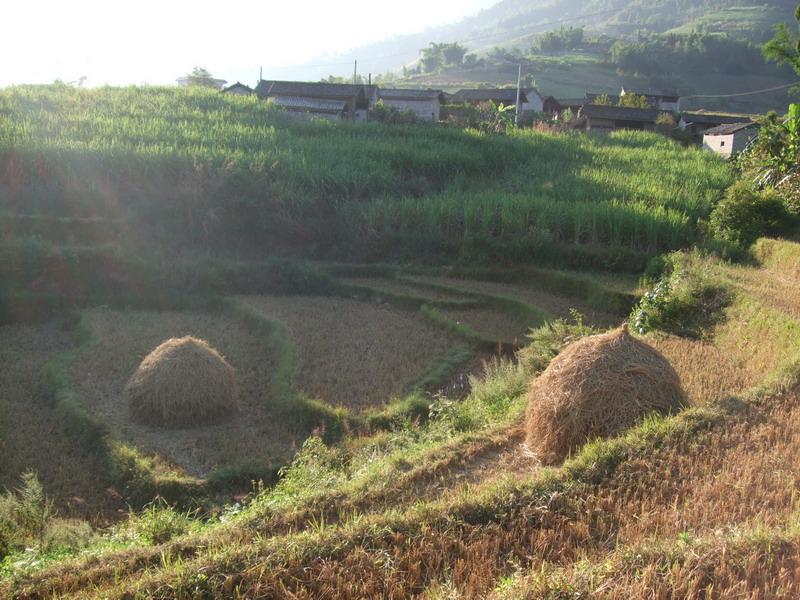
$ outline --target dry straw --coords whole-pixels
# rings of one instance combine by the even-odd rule
[[[160,345],[144,359],[126,386],[125,393],[133,418],[145,424],[174,428],[190,427],[217,423],[228,419],[236,410],[236,392],[235,371],[225,359],[205,341],[188,336],[181,338],[171,338]]]
[[[528,446],[544,464],[557,463],[589,439],[612,435],[638,422],[646,415],[654,412],[664,414],[680,410],[687,402],[679,377],[666,359],[657,350],[630,335],[625,325],[610,332],[581,339],[570,345],[552,361],[546,370],[534,380],[529,392],[526,426]]]

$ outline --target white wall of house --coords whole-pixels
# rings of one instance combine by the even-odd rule
[[[363,123],[367,122],[368,118],[368,109],[355,109],[353,113],[353,120],[357,123]]]
[[[544,113],[544,99],[536,92],[532,90],[527,92],[526,93],[527,102],[522,102],[520,108],[522,112],[527,112]]]
[[[729,158],[734,154],[743,151],[747,145],[758,133],[753,129],[745,129],[726,135],[704,135],[703,142],[703,147],[707,150],[714,152],[724,157]]]
[[[419,119],[438,122],[440,117],[440,103],[438,99],[388,99],[384,98],[383,101],[386,106],[392,107],[402,111],[412,111]]]

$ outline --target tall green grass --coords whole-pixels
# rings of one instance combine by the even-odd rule
[[[709,154],[681,147],[652,133],[626,132],[605,136],[559,135],[520,131],[504,136],[446,127],[289,121],[284,113],[255,98],[232,97],[203,90],[138,87],[85,90],[57,85],[12,87],[0,92],[0,214],[49,216],[62,219],[54,227],[28,219],[24,226],[48,232],[90,216],[128,223],[119,236],[164,243],[215,246],[239,253],[253,248],[326,257],[435,256],[491,258],[505,254],[512,261],[569,257],[569,262],[580,263],[590,254],[563,248],[613,249],[632,253],[640,263],[643,256],[689,244],[698,238],[697,221],[708,215],[719,193],[732,179],[729,167]],[[14,230],[13,218],[4,227]]]

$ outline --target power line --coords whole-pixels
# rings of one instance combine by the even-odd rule
[[[703,99],[714,98],[728,98],[754,95],[789,88],[793,86],[800,85],[800,81],[796,82],[774,87],[753,91],[729,94],[711,95],[703,95],[681,96],[680,99],[683,100],[703,98]]]

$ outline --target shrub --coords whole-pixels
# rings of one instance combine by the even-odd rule
[[[518,352],[518,359],[528,375],[534,375],[544,370],[553,358],[568,344],[582,337],[598,333],[595,329],[583,323],[583,317],[578,311],[572,310],[572,322],[566,319],[559,319],[547,322],[543,325],[530,331],[528,336],[530,343]]]
[[[125,524],[122,532],[124,537],[139,539],[151,544],[160,544],[187,533],[195,527],[198,522],[193,517],[192,512],[180,512],[167,504],[163,499],[159,498],[145,507],[142,512],[132,515]]]
[[[386,105],[383,100],[379,100],[370,113],[370,119],[374,121],[393,124],[410,125],[417,124],[422,122],[413,111],[407,110],[403,111],[395,107]]]
[[[92,535],[92,530],[88,523],[57,518],[52,501],[45,495],[43,487],[36,474],[32,472],[26,472],[21,477],[21,483],[14,491],[0,494],[0,559],[9,554],[27,547],[34,546],[40,552],[81,547],[87,544]]]
[[[724,197],[716,206],[710,215],[709,224],[711,234],[717,239],[738,246],[748,246],[762,235],[773,235],[781,233],[791,226],[792,219],[781,199],[774,191],[754,192],[745,181],[741,181],[728,188]]]
[[[664,273],[651,289],[647,291],[632,312],[629,320],[633,329],[642,334],[655,329],[693,337],[704,337],[722,315],[722,311],[730,302],[730,294],[724,283],[717,274],[713,260],[695,251],[691,253],[676,252],[665,257]]]

